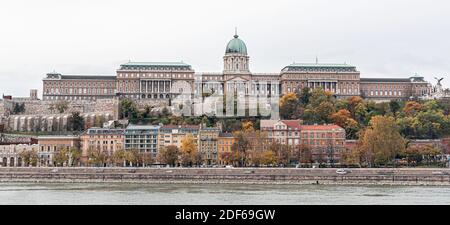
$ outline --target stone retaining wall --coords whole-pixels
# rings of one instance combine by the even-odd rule
[[[17,115],[9,116],[5,123],[7,131],[15,131],[38,132],[58,132],[65,131],[69,130],[67,126],[72,114],[49,114],[47,115]],[[105,122],[114,119],[113,115],[109,112],[94,112],[92,113],[84,113],[80,114],[84,119],[86,129],[95,125],[96,118],[99,118],[99,121]]]
[[[260,168],[176,168],[0,168],[0,181],[52,182],[115,182],[138,183],[162,183],[166,182],[175,183],[264,183],[287,184],[381,184],[404,185],[450,185],[450,169],[353,169],[350,173],[342,175],[336,173],[336,169],[314,169]]]
[[[65,113],[69,114],[73,112],[87,113],[98,112],[109,112],[113,115],[113,112],[117,111],[118,101],[117,99],[99,99],[97,100],[73,100],[69,101],[68,108]],[[25,111],[21,114],[27,115],[31,114],[36,115],[46,115],[53,114],[57,113],[56,110],[51,110],[51,106],[58,102],[57,100],[33,100],[29,99],[27,100],[16,101],[12,100],[4,100],[0,101],[0,115],[2,115],[6,112],[6,108],[8,107],[6,103],[16,102],[25,104]]]

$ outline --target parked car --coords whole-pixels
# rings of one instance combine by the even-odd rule
[[[233,166],[232,165],[229,165],[225,166],[225,168],[233,168]]]
[[[336,170],[336,173],[339,174],[347,174],[351,172],[350,170],[344,169],[341,168],[341,169]]]

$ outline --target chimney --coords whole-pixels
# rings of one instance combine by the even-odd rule
[[[37,89],[31,89],[30,92],[30,99],[33,100],[37,100],[37,91],[38,93]]]

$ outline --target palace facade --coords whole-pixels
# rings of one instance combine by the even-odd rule
[[[345,98],[353,96],[359,96],[375,100],[409,99],[429,95],[432,87],[424,78],[416,75],[409,78],[361,78],[360,73],[355,66],[345,64],[328,64],[316,62],[312,63],[294,63],[286,66],[278,73],[251,73],[249,64],[250,58],[248,54],[246,45],[237,34],[227,44],[223,58],[223,71],[218,73],[209,73],[195,72],[191,65],[181,62],[129,62],[121,65],[114,76],[97,76],[63,75],[56,73],[49,73],[43,81],[43,100],[62,100],[93,99],[123,97],[135,99],[147,99],[151,101],[168,101],[183,93],[195,95],[201,95],[205,92],[221,94],[233,93],[239,95],[254,96],[261,95],[265,96],[280,95],[290,92],[295,92],[304,87],[315,88],[321,88],[333,92],[337,98]]]

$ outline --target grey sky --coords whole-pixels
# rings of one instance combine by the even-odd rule
[[[446,77],[443,85],[450,88],[450,2],[446,0],[300,0],[255,1],[229,0],[220,1],[202,0],[179,0],[149,1],[127,0],[120,1],[80,0],[66,1],[50,0],[30,1],[16,0],[12,1],[2,0],[0,10],[0,93],[11,94],[18,96],[28,95],[29,89],[37,88],[42,95],[42,79],[47,72],[56,71],[65,74],[98,74],[113,75],[120,64],[129,61],[182,61],[190,63],[197,72],[220,72],[226,44],[232,37],[236,25],[240,36],[246,43],[250,57],[250,71],[255,72],[278,72],[285,66],[293,62],[313,62],[317,54],[320,62],[353,63],[361,72],[361,77],[407,77],[417,73],[425,76],[427,80],[435,83],[433,76]]]

